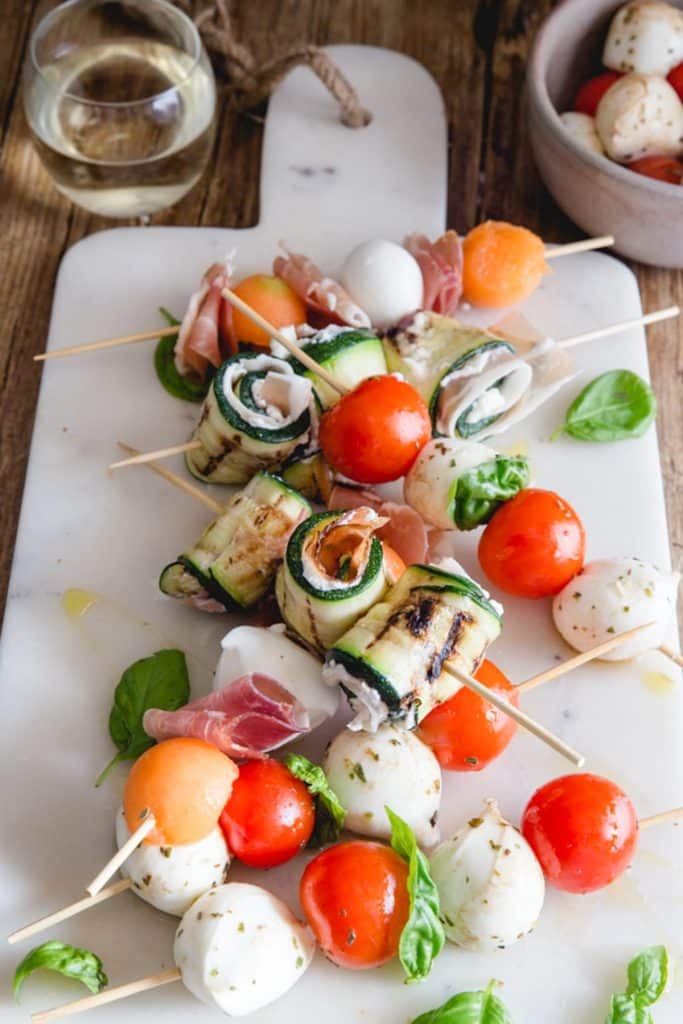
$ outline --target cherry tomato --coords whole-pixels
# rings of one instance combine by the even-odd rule
[[[574,110],[594,117],[601,99],[607,91],[622,75],[615,71],[607,71],[588,80],[578,90],[574,103]]]
[[[307,787],[282,764],[274,759],[253,760],[242,765],[230,797],[219,819],[230,851],[242,862],[252,867],[265,869],[274,867],[291,859],[306,845],[312,833],[315,821],[314,804]]]
[[[667,79],[674,89],[683,103],[683,61],[669,72]]]
[[[531,598],[537,598],[557,594],[582,568],[585,554],[585,533],[581,522],[571,506],[555,492],[538,489],[527,489],[521,491],[497,510],[485,529],[480,540],[478,554],[481,566],[488,578],[503,590],[514,595]]]
[[[197,842],[209,834],[217,825],[220,814],[230,794],[239,770],[233,761],[211,744],[199,739],[180,737],[161,742],[150,748],[134,763],[127,780],[124,795],[124,810],[128,827],[132,834],[139,826],[142,814],[148,809],[156,817],[156,826],[145,839],[146,843],[156,845],[171,845]]]
[[[233,289],[235,294],[265,318],[269,323],[278,328],[304,323],[306,319],[306,312],[304,304],[297,294],[280,278],[261,274],[257,274],[244,279]],[[232,314],[234,332],[238,341],[247,342],[259,347],[270,348],[270,335],[237,308],[233,308]]]
[[[455,771],[480,771],[500,755],[510,742],[517,729],[515,721],[464,686],[454,696],[431,711],[421,723],[418,730],[420,737],[433,751],[443,769]],[[516,689],[493,662],[485,660],[475,674],[476,678],[490,689],[505,698],[517,707],[520,701]]]
[[[663,156],[647,156],[626,165],[630,170],[648,177],[678,185],[683,185],[683,162],[674,158]]]
[[[418,392],[409,384],[389,375],[382,375],[365,380],[323,415],[320,425],[320,442],[323,453],[333,468],[352,480],[363,483],[379,483],[397,479],[405,475],[419,453],[431,436],[431,423],[427,407]]]
[[[638,832],[637,816],[629,798],[616,784],[605,778],[589,773],[562,776],[541,787],[532,797],[523,814],[521,830],[534,851],[549,882],[557,888],[576,893],[587,893],[608,885],[628,868],[634,854]]]
[[[338,844],[323,851],[305,868],[300,885],[300,899],[308,921],[324,954],[338,966],[354,969],[367,969],[379,966],[396,955],[401,934],[409,915],[409,899],[407,891],[407,865],[392,849],[379,843],[358,840]]]

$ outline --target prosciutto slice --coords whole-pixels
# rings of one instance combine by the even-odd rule
[[[148,735],[159,741],[181,736],[197,738],[210,743],[229,756],[244,759],[259,759],[266,753],[310,731],[311,725],[308,711],[301,702],[272,677],[259,673],[250,673],[239,678],[205,697],[193,701],[177,711],[150,709],[144,713],[143,728]]]
[[[232,308],[221,294],[223,288],[229,286],[232,270],[228,259],[222,264],[213,264],[204,274],[199,288],[191,297],[180,328],[174,352],[176,367],[179,373],[185,375],[192,371],[203,377],[209,364],[217,368],[228,355],[236,350],[232,321]]]
[[[455,231],[450,230],[432,243],[425,235],[413,234],[404,239],[404,246],[416,259],[422,272],[424,289],[423,308],[448,316],[453,316],[457,310],[462,293],[463,254],[461,241]]]
[[[329,509],[352,509],[362,507],[371,508],[388,521],[375,532],[379,539],[387,542],[407,565],[424,562],[428,548],[427,527],[419,514],[407,505],[385,500],[374,491],[335,484],[332,490],[328,503]]]
[[[277,256],[273,264],[273,273],[291,287],[305,303],[310,313],[320,321],[319,326],[331,323],[350,326],[354,328],[367,328],[371,326],[369,317],[352,299],[343,286],[331,278],[325,277],[316,265],[304,255],[292,253],[285,249],[286,256]]]

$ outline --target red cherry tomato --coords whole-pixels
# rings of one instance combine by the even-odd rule
[[[574,110],[594,117],[600,101],[606,92],[622,75],[615,71],[607,71],[588,80],[578,90],[574,103]]]
[[[407,891],[407,865],[392,849],[379,843],[359,840],[341,843],[326,849],[307,865],[300,882],[300,898],[306,916],[320,946],[327,957],[339,966],[354,969],[367,969],[379,966],[396,955],[401,934],[409,915],[409,899]]]
[[[510,742],[517,729],[515,721],[464,686],[454,696],[431,711],[421,723],[418,731],[421,738],[432,750],[443,769],[455,771],[480,771],[500,755]],[[476,678],[490,689],[518,707],[519,699],[516,688],[493,662],[485,660],[475,674]]]
[[[497,510],[482,534],[478,550],[480,563],[487,577],[504,591],[521,597],[538,598],[556,594],[582,569],[585,551],[585,532],[580,520],[570,505],[555,492],[536,489],[527,489],[521,491]]]
[[[587,893],[608,885],[628,868],[634,855],[638,831],[637,817],[630,799],[616,784],[605,778],[587,773],[562,776],[548,783],[535,792],[524,811],[521,828],[523,834],[532,847],[549,882],[557,888],[576,893]]]
[[[635,172],[648,177],[678,185],[683,185],[683,162],[674,158],[663,156],[648,156],[627,164],[628,168]]]
[[[667,79],[674,89],[683,103],[683,61],[669,72]]]
[[[283,764],[272,759],[249,761],[240,766],[239,774],[220,819],[220,824],[230,851],[245,864],[257,868],[271,868],[290,860],[306,845],[314,827],[315,813],[313,801],[305,784],[293,776]]]
[[[382,375],[365,380],[323,415],[320,425],[320,444],[325,456],[334,469],[355,481],[365,483],[379,483],[397,479],[405,475],[419,453],[431,436],[431,423],[428,410],[420,395],[412,386],[389,375]]]

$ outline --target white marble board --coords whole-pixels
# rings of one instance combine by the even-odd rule
[[[74,899],[112,850],[113,815],[123,789],[124,767],[96,792],[92,782],[112,753],[105,726],[114,685],[126,664],[162,646],[179,646],[187,652],[195,695],[207,691],[227,620],[204,616],[162,598],[155,587],[159,569],[197,534],[207,520],[202,508],[142,468],[107,476],[118,438],[147,449],[185,439],[197,409],[168,397],[155,383],[151,343],[45,366],[0,653],[3,739],[0,750],[3,789],[0,933]],[[52,348],[149,327],[162,304],[180,313],[204,266],[235,247],[240,275],[268,268],[281,237],[334,272],[351,246],[374,235],[397,239],[416,229],[435,237],[444,227],[446,204],[446,136],[441,97],[425,70],[402,55],[346,45],[333,52],[376,117],[369,128],[358,133],[339,125],[333,103],[310,73],[296,70],[279,89],[270,106],[263,154],[261,224],[248,230],[158,228],[113,230],[89,237],[67,253],[59,273],[48,345]],[[345,974],[320,957],[289,996],[252,1018],[256,1024],[326,1020],[330,1024],[404,1024],[456,991],[483,986],[494,976],[517,1024],[590,1024],[602,1020],[612,991],[621,989],[626,961],[644,945],[666,941],[676,964],[673,991],[655,1012],[658,1024],[680,1022],[682,1005],[683,830],[669,827],[644,833],[633,869],[609,889],[583,898],[550,891],[538,929],[522,942],[493,956],[476,956],[448,947],[424,985],[405,987],[396,962],[374,972]],[[538,485],[558,490],[575,505],[587,528],[589,557],[631,552],[667,567],[669,558],[660,466],[654,430],[638,441],[602,446],[547,440],[569,401],[592,375],[618,365],[648,374],[643,332],[637,329],[577,351],[581,374],[559,397],[499,443],[501,448],[527,444]],[[610,776],[626,788],[642,815],[683,803],[683,702],[679,677],[659,655],[642,665],[590,667],[528,696],[524,707],[589,756],[587,768]],[[558,338],[640,313],[636,279],[619,262],[601,253],[561,260],[522,310],[540,329]],[[170,966],[174,922],[127,893],[55,929],[53,936],[92,948],[101,955],[114,985]],[[478,811],[482,797],[494,794],[514,822],[536,786],[570,769],[557,755],[521,732],[503,757],[482,774],[452,775],[446,781],[442,820],[444,835]],[[492,655],[513,680],[521,680],[569,653],[552,628],[547,602],[507,601],[505,630]],[[167,1024],[217,1019],[178,984],[91,1013],[81,1019],[117,1023],[162,1013]],[[24,946],[0,950],[2,1021],[19,1024],[33,1010],[77,998],[78,987],[51,975],[36,976],[27,984],[21,1009],[11,1003],[10,977]],[[295,906],[301,860],[270,873],[266,883]],[[61,597],[70,587],[95,591],[102,599],[81,619],[68,618]],[[462,559],[476,576],[475,535],[461,541]],[[304,749],[319,756],[326,736],[312,738]],[[648,667],[669,676],[653,690]]]

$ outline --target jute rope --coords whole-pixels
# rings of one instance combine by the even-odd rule
[[[372,116],[361,104],[355,89],[324,50],[314,45],[297,46],[263,63],[259,63],[252,52],[236,39],[227,0],[176,0],[177,4],[192,17],[219,71],[226,80],[228,89],[236,106],[241,109],[250,109],[265,100],[284,76],[295,66],[306,65],[316,74],[340,105],[342,123],[353,128],[360,128],[370,123]]]

